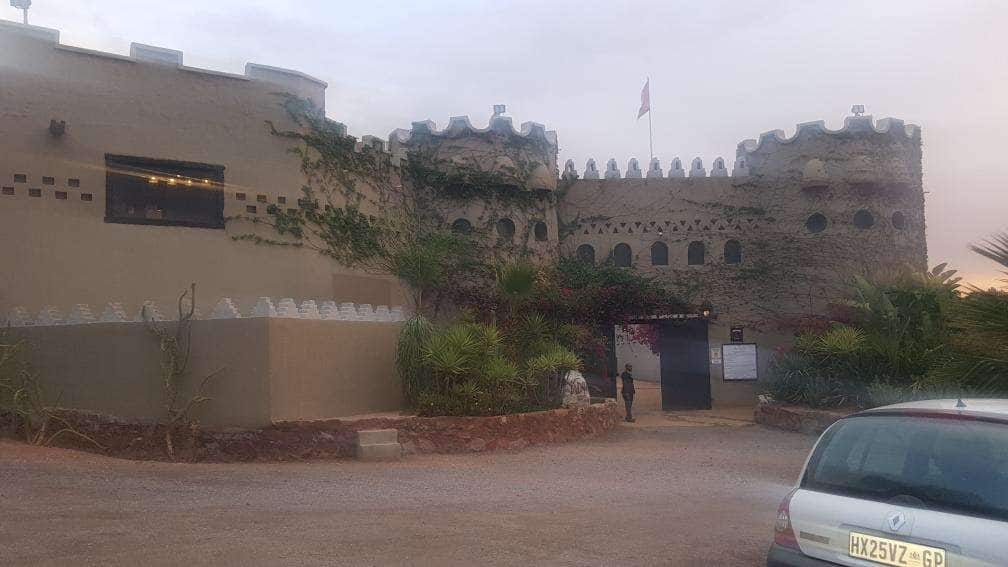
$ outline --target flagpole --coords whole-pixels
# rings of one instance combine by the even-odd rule
[[[651,101],[650,92],[650,79],[651,78],[647,77],[647,82],[649,90],[648,96],[649,98],[649,108],[648,112],[649,124],[649,140],[650,158],[648,164],[648,168],[650,168],[650,164],[654,157],[653,144],[652,115]]]

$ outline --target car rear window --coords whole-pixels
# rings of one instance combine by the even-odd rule
[[[1008,425],[968,419],[910,416],[863,416],[843,420],[827,432],[814,451],[802,482],[802,488],[886,502],[893,501],[904,505],[1008,520]]]

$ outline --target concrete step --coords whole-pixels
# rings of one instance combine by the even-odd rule
[[[358,445],[366,445],[377,444],[394,443],[398,443],[398,433],[396,429],[378,429],[374,430],[362,430],[358,431]]]
[[[364,461],[380,461],[397,460],[401,458],[402,451],[400,443],[378,443],[374,444],[362,444],[357,446],[357,459]]]

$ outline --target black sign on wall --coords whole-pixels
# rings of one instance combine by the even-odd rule
[[[730,330],[730,339],[731,343],[742,343],[744,339],[743,334],[743,327],[732,327]]]

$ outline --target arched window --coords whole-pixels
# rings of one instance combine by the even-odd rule
[[[580,261],[591,264],[595,264],[595,249],[591,245],[587,244],[582,244],[577,248],[576,252],[576,256]]]
[[[534,236],[537,241],[546,241],[548,234],[548,229],[546,224],[541,221],[537,221],[534,226]]]
[[[901,230],[906,228],[907,224],[905,215],[901,212],[897,211],[892,214],[891,218],[892,226],[897,229]]]
[[[630,246],[624,243],[621,243],[616,245],[613,252],[614,262],[617,267],[631,267],[631,262],[632,254]]]
[[[651,261],[652,265],[660,266],[664,266],[668,265],[668,246],[663,242],[658,241],[651,246]]]
[[[853,219],[853,224],[860,229],[870,229],[874,224],[874,218],[871,212],[865,209],[855,212]]]
[[[703,243],[699,241],[692,241],[688,247],[688,265],[703,265],[705,260],[705,248]]]
[[[724,260],[726,264],[737,264],[741,263],[742,257],[742,248],[740,243],[736,240],[730,240],[725,243],[724,250]]]
[[[459,218],[453,222],[451,228],[454,233],[459,234],[467,235],[472,233],[473,227],[471,223],[467,219]]]
[[[501,218],[496,225],[496,229],[499,237],[506,240],[512,239],[515,233],[516,229],[514,222],[508,218]]]
[[[806,229],[811,233],[818,233],[823,231],[827,226],[828,222],[826,217],[820,213],[815,213],[809,216],[805,224]]]

